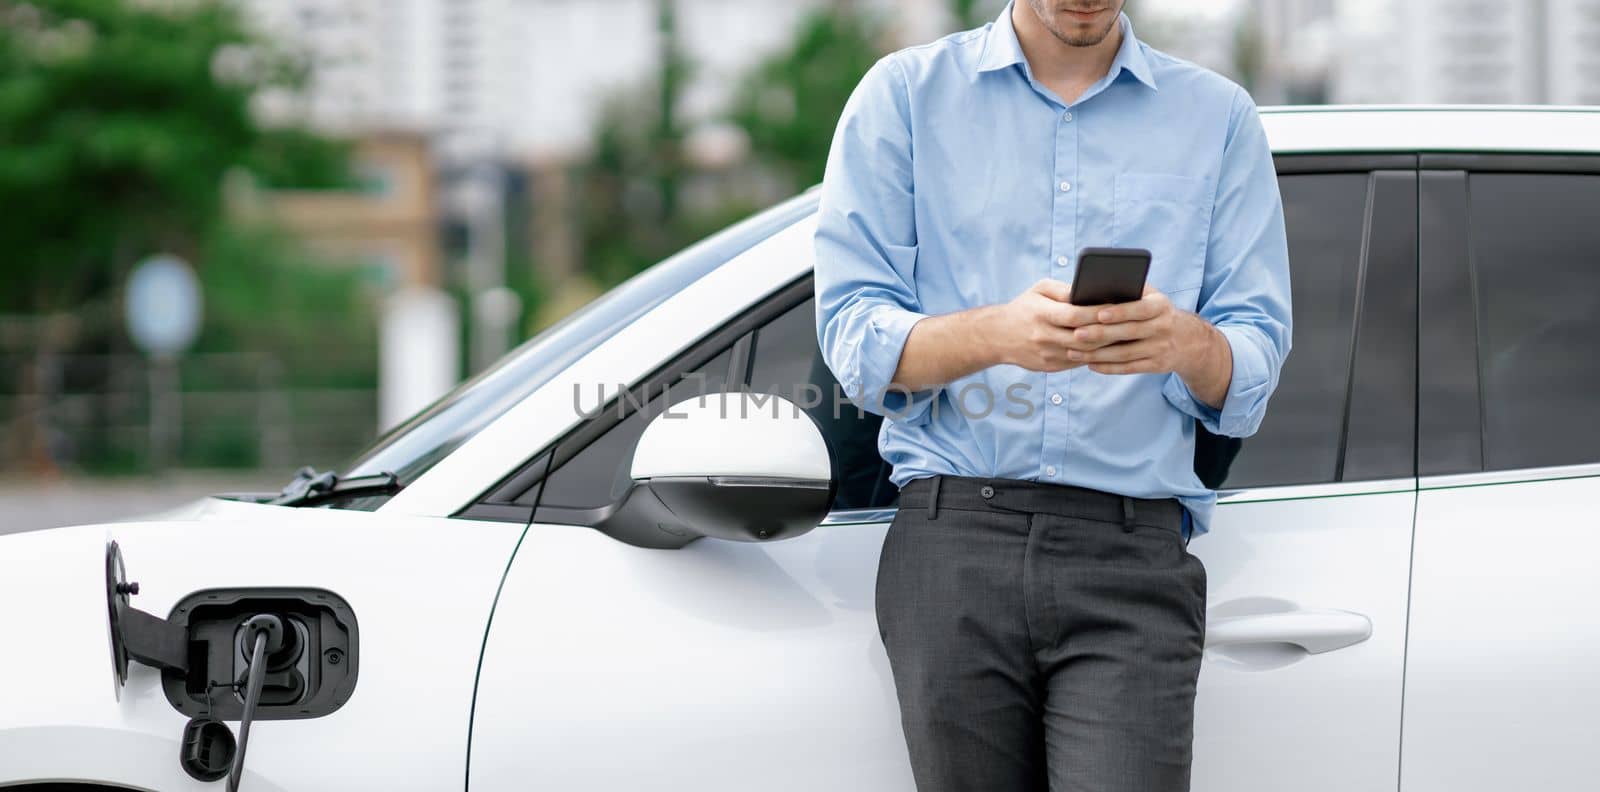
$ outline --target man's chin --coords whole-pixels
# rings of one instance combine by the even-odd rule
[[[1082,25],[1073,25],[1055,32],[1056,38],[1068,45],[1078,47],[1091,47],[1101,44],[1110,34],[1110,27],[1104,30],[1090,31],[1081,30]]]
[[[1086,47],[1098,45],[1108,37],[1116,24],[1118,18],[1108,10],[1102,11],[1091,17],[1086,17],[1066,12],[1060,12],[1056,16],[1052,32],[1061,42],[1074,46]],[[1110,17],[1108,21],[1101,18],[1106,16]]]

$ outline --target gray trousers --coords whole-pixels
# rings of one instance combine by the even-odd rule
[[[1176,499],[1137,499],[1079,487],[1012,480],[942,476],[911,481],[902,489],[899,509],[883,543],[876,585],[876,614],[895,683],[913,774],[920,792],[1185,792],[1190,785],[1195,697],[1204,641],[1207,581],[1204,565],[1189,550],[1181,528],[1182,506]]]

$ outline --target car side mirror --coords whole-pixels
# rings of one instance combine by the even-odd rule
[[[817,423],[791,401],[777,396],[736,392],[695,397],[673,405],[652,420],[638,440],[630,473],[633,484],[624,502],[597,527],[622,541],[649,547],[679,547],[703,536],[735,541],[762,542],[792,538],[813,529],[828,513],[834,494],[831,457]]]

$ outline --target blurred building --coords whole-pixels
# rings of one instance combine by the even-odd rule
[[[447,160],[476,160],[490,152],[515,159],[564,156],[586,145],[602,99],[618,87],[635,84],[651,75],[659,62],[658,0],[239,0],[263,30],[304,55],[312,68],[311,85],[301,94],[263,97],[262,108],[269,116],[303,118],[322,128],[337,131],[406,129],[435,135]],[[788,0],[778,3],[743,0],[675,0],[681,44],[696,68],[683,111],[691,118],[712,114],[721,106],[738,73],[787,41],[804,14],[818,7],[847,1],[880,14],[891,23],[896,39],[907,43],[930,40],[951,27],[947,0]]]
[[[330,260],[352,262],[382,287],[437,286],[442,281],[435,174],[427,138],[414,133],[368,133],[357,138],[354,159],[360,188],[352,190],[278,190],[229,194],[233,207],[243,214],[269,218]]]
[[[1354,103],[1461,103],[1600,104],[1600,0],[1528,0],[1516,3],[1493,3],[1480,0],[1342,0],[1340,5],[1341,41],[1331,92],[1332,101]]]
[[[1327,102],[1330,67],[1335,58],[1334,45],[1337,21],[1335,0],[1254,0],[1249,13],[1254,14],[1253,41],[1246,42],[1256,48],[1253,94],[1258,104],[1314,104]]]

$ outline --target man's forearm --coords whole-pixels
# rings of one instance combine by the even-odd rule
[[[1232,351],[1227,337],[1209,322],[1195,314],[1185,312],[1183,321],[1190,325],[1189,337],[1192,351],[1182,357],[1184,361],[1175,370],[1194,396],[1207,405],[1220,410],[1224,404],[1232,378]]]
[[[893,385],[913,392],[945,384],[1001,362],[996,355],[997,345],[989,338],[992,321],[1003,306],[991,305],[952,313],[928,317],[917,322],[908,335],[893,380]]]

